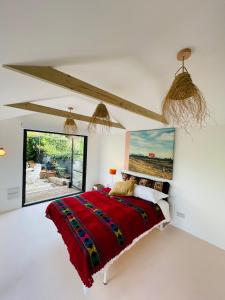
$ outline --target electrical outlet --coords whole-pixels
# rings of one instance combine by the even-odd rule
[[[181,212],[177,211],[176,213],[177,217],[179,217],[185,219],[185,214]]]

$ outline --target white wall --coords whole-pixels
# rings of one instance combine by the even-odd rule
[[[109,173],[109,169],[111,168],[115,168],[117,169],[117,173],[113,178],[114,181],[117,181],[121,179],[121,171],[124,167],[124,163],[125,141],[125,135],[123,134],[115,134],[117,135],[102,136],[101,139],[101,156],[99,168],[99,182],[105,185],[111,184],[112,180],[111,176]]]
[[[225,196],[224,192],[225,178],[225,125],[222,126],[208,127],[204,129],[195,129],[191,131],[191,136],[178,129],[177,134],[175,152],[175,162],[173,186],[171,193],[172,195],[171,200],[173,205],[174,219],[173,221],[174,225],[193,234],[194,235],[222,248],[225,249],[225,220],[224,216],[225,208]],[[184,213],[186,216],[184,220],[176,216],[177,211]]]
[[[174,177],[171,183],[171,195],[170,200],[172,208],[173,224],[182,229],[221,248],[225,249],[225,220],[224,216],[225,210],[225,194],[223,188],[225,185],[225,126],[216,126],[203,129],[194,129],[188,134],[181,130],[177,130],[176,136],[174,169]],[[102,137],[100,173],[100,181],[105,184],[111,180],[107,172],[109,167],[116,167],[120,170],[123,169],[124,159],[124,148],[125,138],[123,134],[114,136]],[[177,217],[177,211],[186,214],[184,219]],[[121,179],[118,174],[116,179]]]
[[[21,207],[22,201],[22,173],[23,151],[23,128],[29,129],[50,131],[57,132],[63,132],[63,119],[55,117],[35,114],[29,116],[7,120],[0,121],[0,146],[4,146],[7,151],[7,156],[0,158],[0,213],[2,212]],[[99,150],[100,144],[99,142],[100,138],[98,135],[88,136],[87,170],[86,190],[90,190],[93,185],[99,181],[98,178],[99,173],[98,170],[100,154]],[[7,190],[10,188],[16,188],[18,187],[20,191],[18,198],[13,200],[7,200]],[[87,135],[86,125],[80,122],[79,125],[79,130],[78,134],[82,134]]]
[[[0,157],[0,213],[9,210],[21,207],[22,199],[22,176],[23,154],[23,134],[20,123],[20,120],[16,119],[12,119],[9,121],[0,121],[0,145],[4,147],[7,151],[7,156],[3,157]],[[7,200],[7,189],[10,188],[15,188],[14,187],[19,188],[19,198],[11,200]]]

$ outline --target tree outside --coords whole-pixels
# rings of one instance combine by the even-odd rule
[[[71,165],[71,158],[72,140],[66,136],[60,134],[46,133],[27,131],[27,144],[26,159],[29,164],[34,163],[38,163],[42,165],[42,169],[51,170],[55,170],[58,177],[68,177],[70,173]],[[78,143],[76,146],[76,151],[82,153],[82,144]]]

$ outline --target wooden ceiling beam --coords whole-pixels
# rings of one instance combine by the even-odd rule
[[[164,117],[161,115],[141,106],[124,99],[106,91],[74,77],[48,66],[41,66],[19,65],[4,65],[4,67],[24,74],[32,76],[36,78],[41,79],[56,85],[73,91],[102,101],[109,104],[119,107],[123,109],[137,114],[160,122],[165,124],[167,123]]]
[[[18,103],[5,105],[7,106],[26,110],[36,112],[47,114],[61,117],[66,118],[70,118],[86,122],[90,122],[92,119],[92,117],[84,115],[82,115],[74,113],[70,113],[66,111],[61,110],[40,105],[28,102],[23,102],[25,103]],[[125,128],[122,124],[114,122],[111,122],[109,123],[110,127],[120,128],[121,129],[125,129]],[[96,123],[98,124],[105,125],[104,121],[100,119],[98,119]]]

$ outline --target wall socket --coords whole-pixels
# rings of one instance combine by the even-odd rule
[[[185,219],[185,217],[186,217],[184,213],[177,211],[176,213],[177,217]]]

